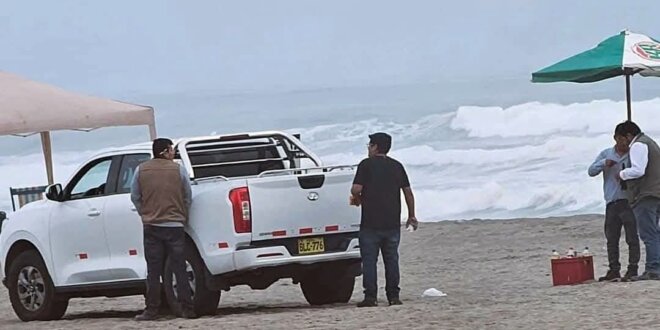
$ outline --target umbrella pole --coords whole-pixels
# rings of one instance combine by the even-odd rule
[[[630,121],[632,120],[631,98],[630,83],[630,75],[626,73],[625,77],[626,81],[626,91],[627,111],[627,120]]]
[[[52,154],[51,145],[50,132],[40,132],[41,137],[42,147],[44,156],[47,173],[48,184],[51,185],[54,183],[53,175],[53,171]]]

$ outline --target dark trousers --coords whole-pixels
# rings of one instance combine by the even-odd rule
[[[158,311],[161,303],[161,278],[163,271],[166,258],[169,258],[171,268],[177,280],[177,297],[183,309],[192,309],[192,293],[188,279],[188,275],[186,269],[184,252],[185,248],[185,235],[184,228],[180,227],[163,227],[144,225],[144,248],[147,265],[147,285],[146,306],[147,310]]]
[[[378,287],[377,282],[377,264],[379,252],[382,252],[385,267],[386,287],[386,292],[388,300],[399,298],[399,284],[400,280],[398,247],[400,240],[400,229],[378,229],[362,228],[359,233],[359,241],[362,263],[363,283],[365,298],[372,299],[376,299]]]
[[[604,227],[607,244],[607,249],[609,265],[610,270],[615,271],[620,271],[621,267],[619,260],[619,243],[621,235],[621,229],[624,228],[626,242],[629,248],[628,270],[637,272],[638,268],[638,263],[640,259],[640,246],[635,216],[627,200],[618,200],[608,204],[606,208],[606,214]]]

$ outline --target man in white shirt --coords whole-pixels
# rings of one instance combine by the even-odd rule
[[[632,278],[632,280],[660,280],[660,229],[658,222],[660,215],[660,148],[656,142],[642,132],[638,126],[630,120],[618,125],[615,130],[615,135],[623,136],[630,145],[629,157],[631,166],[619,172],[619,176],[626,184],[630,194],[631,205],[637,221],[639,235],[646,247],[646,257],[645,270],[643,274]]]

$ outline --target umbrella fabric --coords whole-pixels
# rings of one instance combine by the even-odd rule
[[[622,32],[603,41],[594,48],[568,58],[532,74],[532,82],[544,83],[551,82],[570,82],[585,83],[594,82],[622,75],[632,75],[638,73],[643,76],[660,76],[660,43],[645,35],[626,31]]]

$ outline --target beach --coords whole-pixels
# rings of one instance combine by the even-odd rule
[[[357,278],[351,303],[316,307],[307,304],[298,286],[287,280],[281,280],[266,290],[258,291],[243,287],[233,287],[230,292],[223,292],[217,315],[188,320],[166,317],[159,321],[138,323],[132,319],[143,307],[143,297],[73,299],[63,321],[23,323],[13,314],[5,287],[0,290],[0,329],[209,329],[214,328],[287,329],[573,329],[649,329],[657,327],[657,293],[660,288],[660,281],[625,283],[591,283],[579,285],[553,287],[550,271],[550,255],[553,248],[563,252],[571,246],[580,252],[587,245],[594,255],[596,278],[607,270],[607,262],[602,215],[582,215],[571,217],[536,219],[449,221],[422,223],[418,231],[411,233],[403,231],[400,249],[402,306],[389,307],[384,296],[384,277],[382,264],[379,265],[379,307],[356,309],[355,304],[362,299],[361,277]],[[446,293],[446,297],[422,297],[422,293],[431,287]],[[622,267],[627,266],[627,247],[621,242]]]

